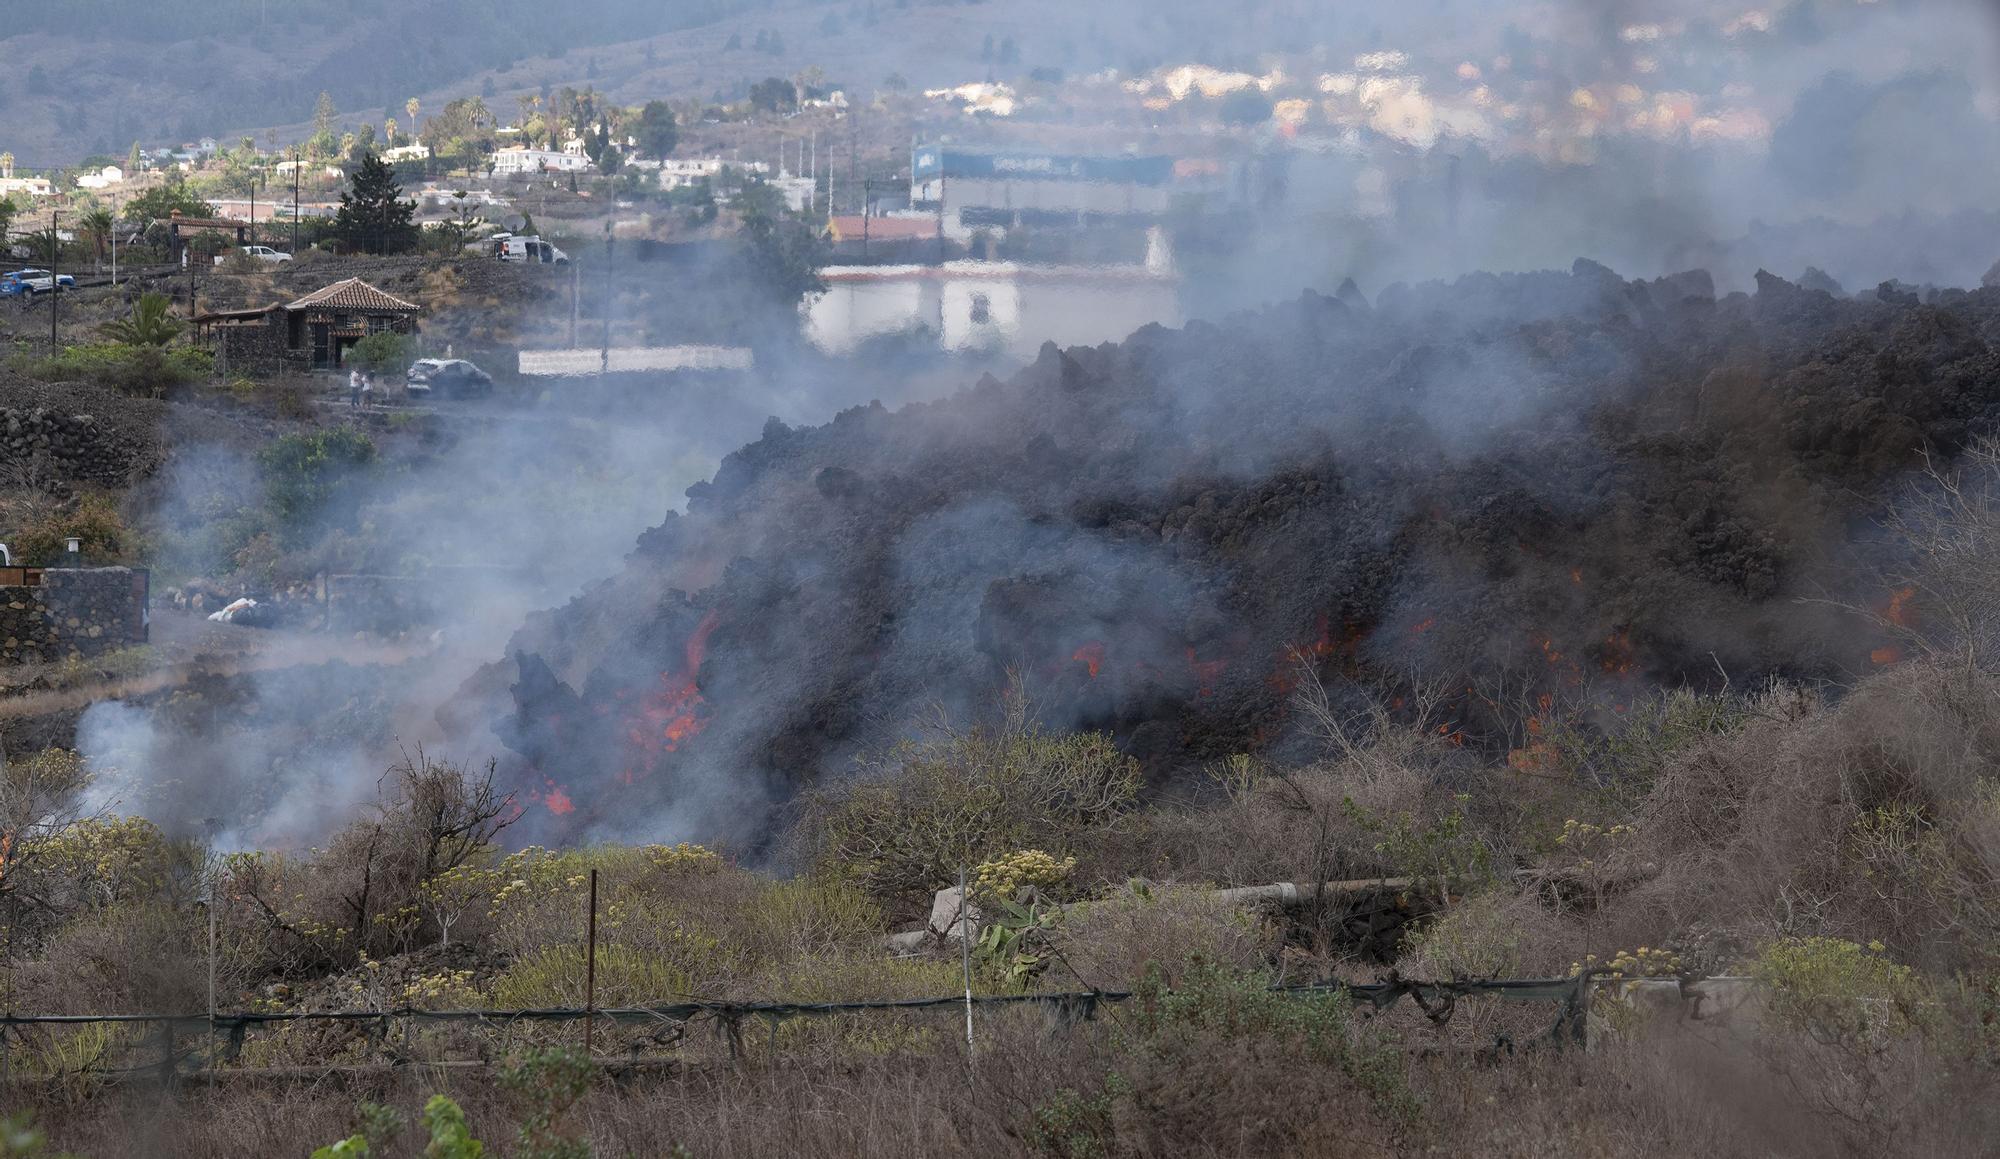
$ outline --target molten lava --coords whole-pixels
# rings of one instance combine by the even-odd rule
[[[1105,644],[1100,641],[1091,641],[1077,648],[1071,658],[1073,662],[1083,663],[1086,667],[1088,678],[1095,680],[1100,673],[1105,658]]]
[[[713,609],[701,621],[685,645],[682,666],[677,670],[660,673],[658,686],[651,691],[628,718],[626,734],[632,748],[642,755],[646,768],[641,770],[628,767],[619,778],[630,784],[641,771],[649,771],[660,753],[676,751],[681,744],[701,732],[708,720],[697,680],[709,637],[717,625],[719,617]]]

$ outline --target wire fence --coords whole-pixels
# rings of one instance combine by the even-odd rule
[[[1124,989],[992,995],[959,995],[893,1000],[808,1002],[764,1001],[681,1001],[643,1006],[440,1010],[416,1008],[169,1014],[165,1013],[0,1015],[0,1082],[149,1078],[161,1080],[283,1074],[311,1076],[380,1068],[489,1065],[489,1057],[449,1060],[419,1059],[409,1046],[415,1027],[459,1024],[505,1034],[527,1025],[577,1023],[656,1028],[647,1041],[670,1048],[683,1044],[689,1028],[711,1022],[733,1062],[741,1056],[745,1026],[764,1023],[774,1031],[784,1021],[839,1016],[1007,1008],[1042,1008],[1059,1028],[1092,1021],[1100,1008],[1135,1001],[1142,994]],[[1448,1021],[1459,999],[1484,997],[1513,1002],[1554,1002],[1559,1010],[1541,1039],[1556,1046],[1583,1045],[1590,996],[1604,971],[1600,969],[1565,978],[1432,982],[1321,983],[1272,987],[1274,993],[1301,996],[1343,994],[1360,1011],[1372,1017],[1409,998],[1435,1024]],[[381,1057],[381,1063],[266,1067],[244,1063],[245,1042],[253,1030],[299,1024],[343,1024],[361,1029],[366,1057]],[[124,1059],[78,1059],[70,1072],[54,1073],[46,1065],[10,1066],[19,1051],[35,1049],[34,1031],[95,1025],[145,1027],[140,1042],[124,1043]],[[606,1061],[623,1064],[672,1063],[672,1057],[642,1058],[636,1048]],[[404,1036],[400,1048],[393,1040],[398,1028]]]

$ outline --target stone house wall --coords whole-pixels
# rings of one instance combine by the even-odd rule
[[[49,569],[39,572],[39,584],[0,586],[0,665],[42,662],[92,656],[146,640],[148,625],[144,572],[122,567],[79,569]]]

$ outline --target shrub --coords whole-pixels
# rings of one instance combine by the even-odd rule
[[[152,345],[95,344],[65,347],[57,356],[26,365],[28,376],[48,382],[86,381],[106,384],[130,396],[161,397],[172,390],[213,376],[213,354],[205,348],[185,346],[167,347]]]
[[[971,875],[970,887],[974,896],[990,899],[1015,899],[1026,889],[1032,888],[1040,892],[1049,892],[1065,881],[1076,866],[1077,860],[1074,856],[1058,859],[1039,849],[1030,849],[986,862],[975,867]]]
[[[1090,988],[1112,989],[1132,986],[1152,973],[1168,984],[1175,983],[1177,971],[1193,960],[1245,971],[1265,963],[1275,941],[1275,931],[1254,912],[1218,899],[1207,889],[1181,886],[1149,886],[1134,883],[1106,898],[1068,908],[1054,938],[1058,954],[1050,976]]]
[[[139,538],[125,523],[112,496],[99,492],[84,492],[66,509],[47,513],[33,522],[22,526],[10,540],[16,562],[34,565],[47,565],[62,562],[66,538],[79,538],[82,554],[93,564],[132,563],[139,559]]]
[[[376,374],[392,371],[399,371],[408,366],[414,346],[414,340],[408,336],[388,331],[367,335],[355,343],[348,353],[348,359],[364,371]]]
[[[1879,941],[1866,946],[1839,939],[1815,936],[1783,939],[1770,945],[1753,961],[1752,974],[1770,986],[1770,1006],[1778,1016],[1823,1042],[1869,1043],[1916,1029],[1923,990],[1913,970],[1883,957]]]
[[[774,883],[756,895],[750,905],[757,950],[778,958],[809,958],[824,955],[840,945],[877,936],[885,923],[880,909],[860,888],[843,880],[818,876]]]
[[[1406,977],[1436,981],[1521,977],[1543,965],[1533,961],[1535,943],[1555,939],[1545,928],[1553,924],[1533,897],[1523,897],[1506,890],[1495,889],[1458,900],[1408,938],[1398,969]]]
[[[684,842],[673,846],[655,845],[643,846],[641,851],[647,862],[665,876],[712,874],[723,868],[724,862],[719,854],[700,845]]]
[[[685,933],[685,960],[678,962],[618,944],[599,945],[596,966],[596,1005],[600,1007],[638,1006],[686,999],[693,991],[693,977],[684,961],[696,961],[713,943],[703,943],[698,934]],[[490,992],[497,1009],[524,1009],[561,1007],[580,1008],[585,1004],[586,959],[580,936],[577,944],[548,947],[523,956],[494,979]]]
[[[1215,1140],[1234,1154],[1301,1153],[1317,1141],[1360,1134],[1378,1144],[1413,1129],[1420,1104],[1407,1083],[1400,1054],[1356,1028],[1349,999],[1342,993],[1289,994],[1271,991],[1262,976],[1197,961],[1188,964],[1177,987],[1169,992],[1156,974],[1143,985],[1119,1036],[1120,1064],[1093,1088],[1066,1089],[1030,1112],[1024,1132],[1041,1151],[1064,1156],[1174,1153],[1190,1139]]]
[[[322,525],[350,526],[357,516],[361,498],[359,491],[376,459],[376,448],[366,434],[345,426],[326,431],[284,435],[258,454],[265,479],[267,503],[279,523],[280,536],[293,546],[303,545]]]
[[[931,744],[904,746],[872,770],[873,775],[815,800],[812,827],[817,839],[821,864],[833,872],[849,874],[876,897],[916,902],[955,879],[959,871],[1015,850],[1031,846],[1062,851],[1086,830],[1107,823],[1132,804],[1139,786],[1138,766],[1102,734],[1046,735],[1017,723],[996,733],[972,732]]]

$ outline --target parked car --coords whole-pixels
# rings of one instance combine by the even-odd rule
[[[0,296],[38,296],[56,289],[67,290],[75,287],[75,279],[70,275],[53,275],[47,269],[23,269],[0,276]]]
[[[417,359],[406,372],[406,391],[412,395],[427,396],[434,394],[449,398],[458,398],[487,395],[492,391],[492,378],[471,362],[461,359],[428,359]]]
[[[237,246],[238,251],[253,260],[272,264],[285,263],[293,260],[293,255],[262,245]],[[229,251],[215,255],[214,263],[219,266],[224,265],[232,255]]]

